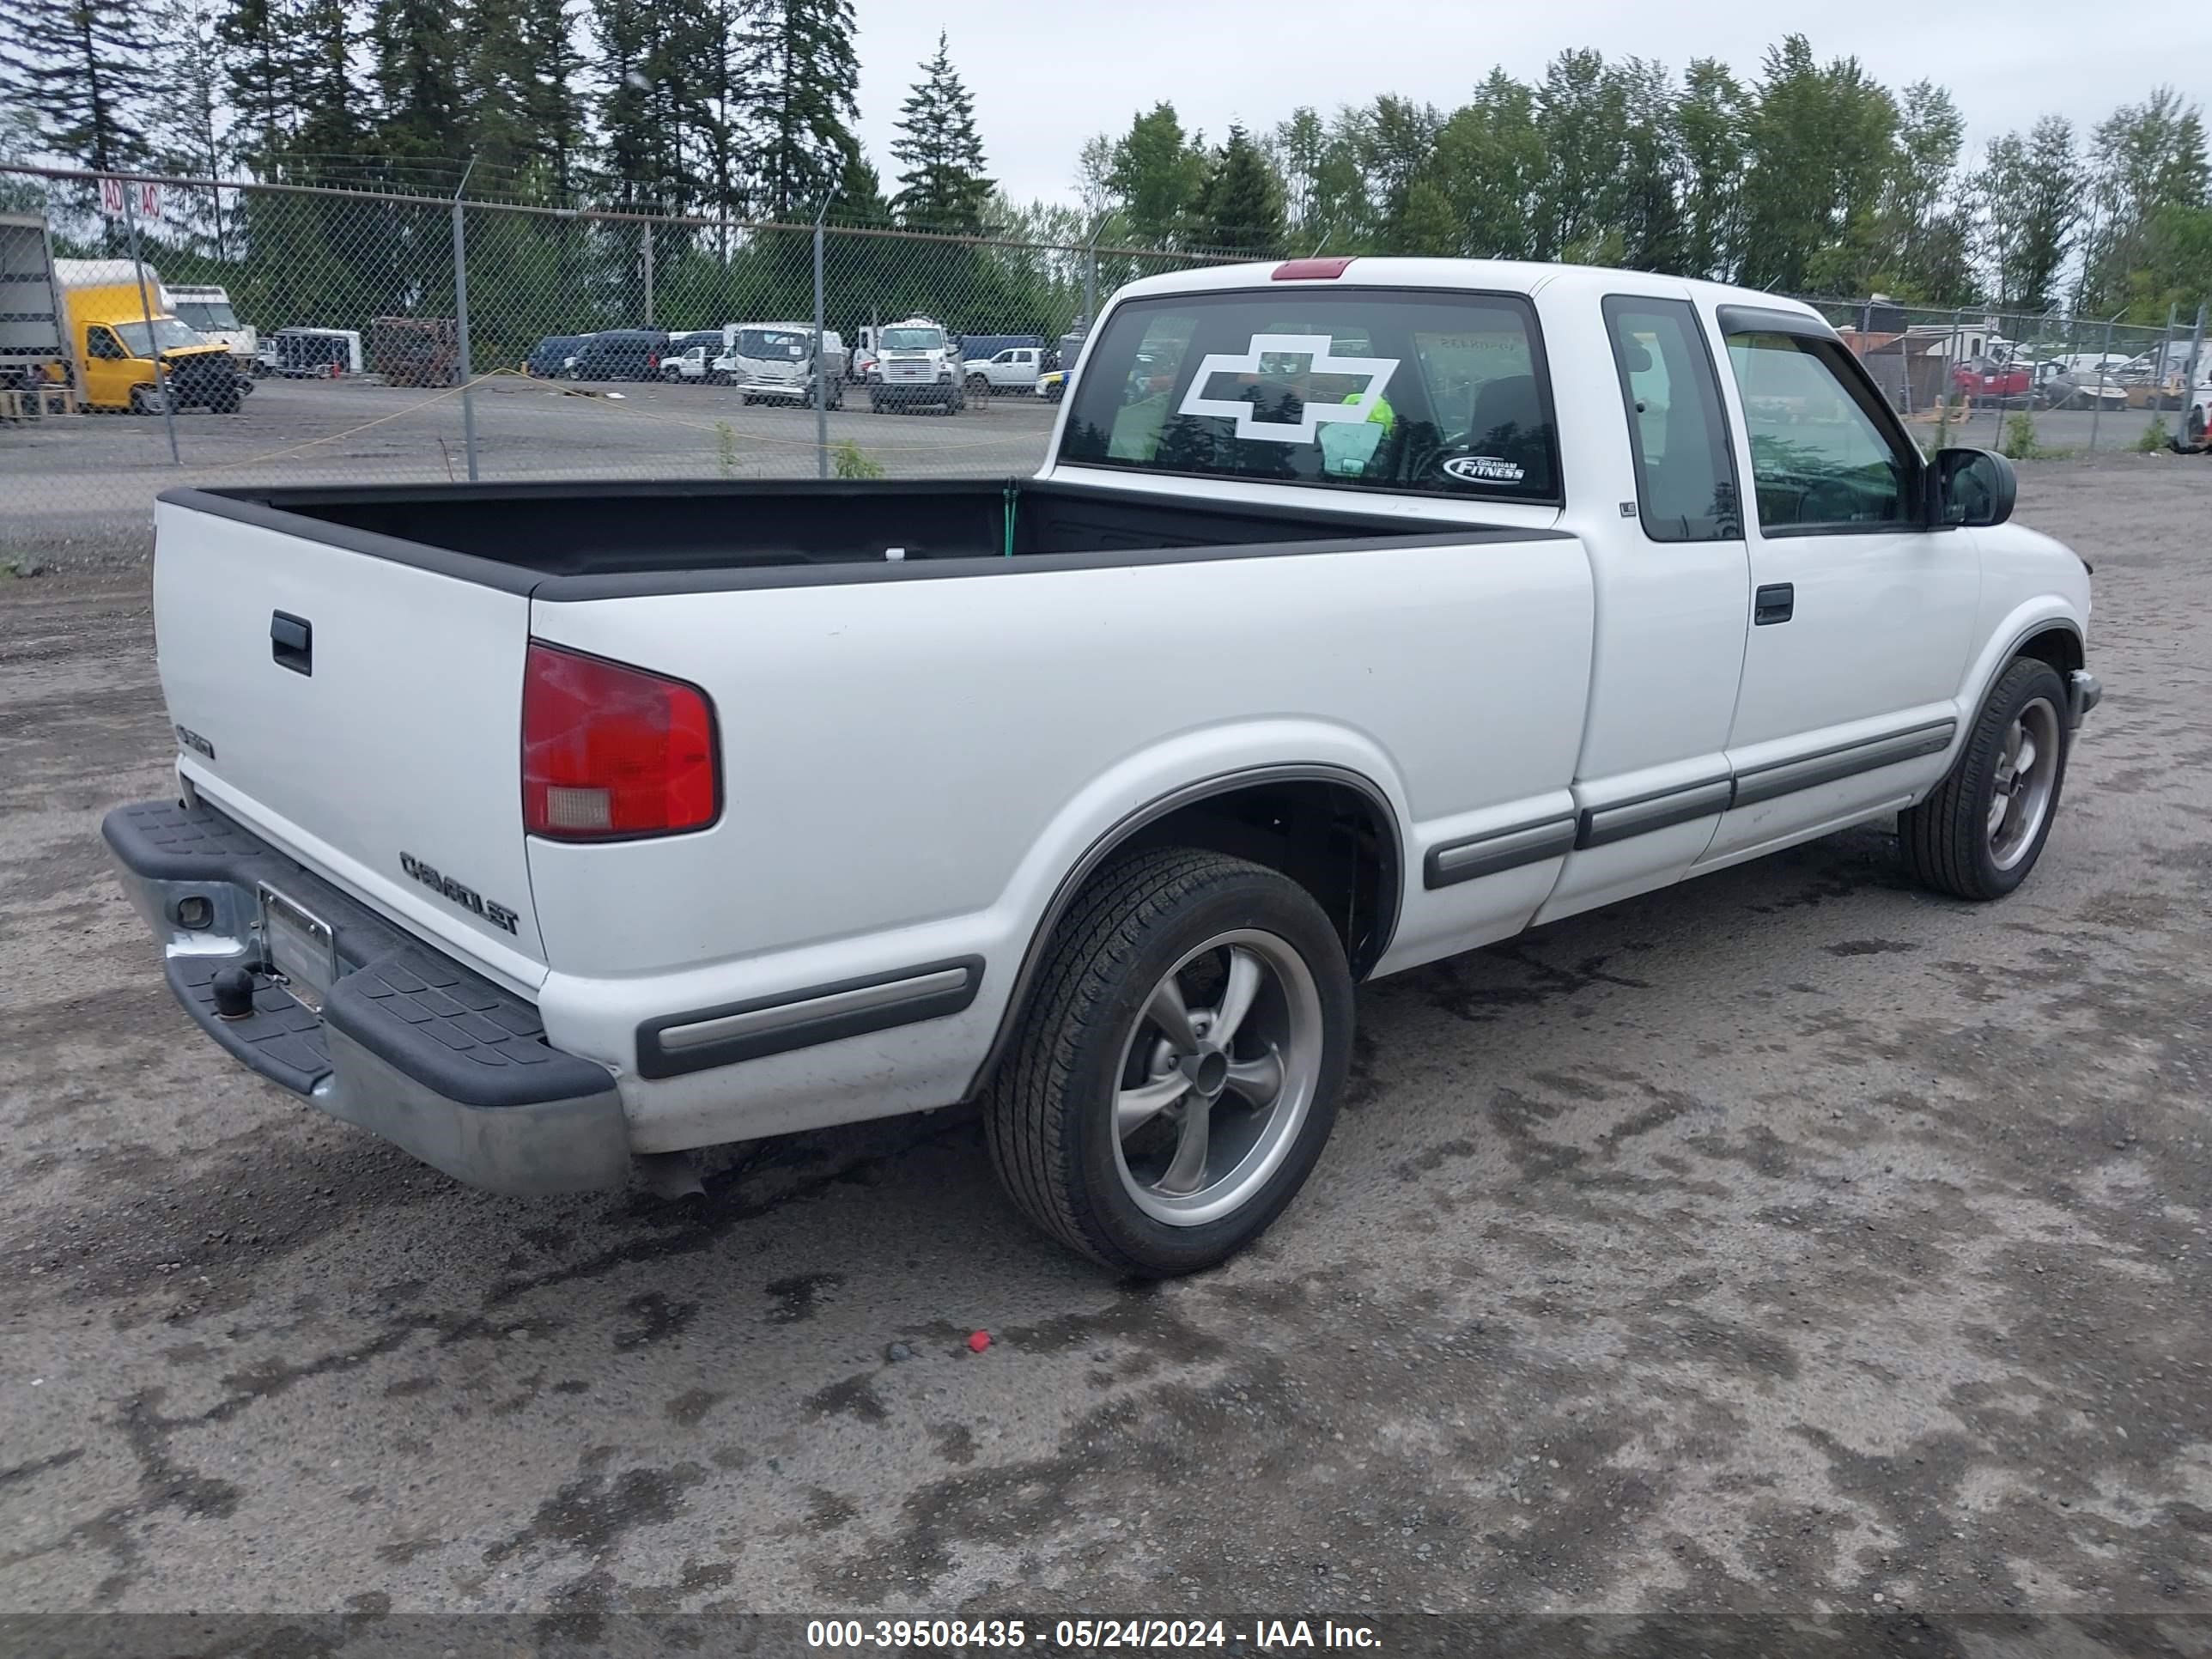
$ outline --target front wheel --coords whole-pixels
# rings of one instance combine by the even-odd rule
[[[2006,896],[2021,884],[2039,860],[2058,807],[2069,746],[2067,684],[2055,668],[2036,659],[2014,659],[1993,686],[1949,775],[1923,801],[1900,815],[1899,827],[1904,864],[1912,878],[1937,892],[1984,902]]]
[[[1054,935],[1013,1048],[992,1083],[985,1107],[987,1135],[999,1176],[1018,1208],[1040,1228],[1118,1273],[1158,1279],[1200,1270],[1222,1261],[1263,1232],[1305,1183],[1330,1133],[1348,1065],[1352,1018],[1352,979],[1336,931],[1310,893],[1273,869],[1208,851],[1169,848],[1133,854],[1106,868],[1085,889]]]
[[[150,416],[159,411],[159,394],[155,388],[142,384],[131,386],[129,396],[129,409],[134,416]]]

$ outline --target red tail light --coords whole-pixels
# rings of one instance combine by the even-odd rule
[[[705,693],[690,684],[532,641],[526,656],[522,710],[523,807],[526,833],[565,842],[619,839],[693,831],[714,823],[720,811],[719,766],[713,709]]]

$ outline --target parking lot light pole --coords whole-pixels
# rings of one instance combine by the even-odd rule
[[[462,197],[475,160],[471,156],[456,188],[452,208],[456,313],[466,470],[471,483],[479,482],[478,461],[472,399],[472,374],[466,270],[465,208]]]

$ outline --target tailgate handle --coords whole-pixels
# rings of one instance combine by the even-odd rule
[[[312,676],[312,624],[307,619],[278,611],[272,613],[270,632],[272,659],[279,665],[303,675]]]

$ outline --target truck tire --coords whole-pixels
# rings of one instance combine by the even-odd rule
[[[1040,1229],[1121,1275],[1162,1279],[1216,1266],[1264,1231],[1304,1185],[1330,1134],[1349,1061],[1353,993],[1344,951],[1332,924],[1310,893],[1274,869],[1209,851],[1165,848],[1113,861],[1085,886],[1053,934],[1014,1042],[986,1094],[985,1127],[996,1171],[1016,1206]]]
[[[1917,882],[1939,893],[1975,901],[1999,899],[2018,887],[2037,862],[2057,811],[2069,744],[2067,685],[2057,670],[2038,659],[2021,657],[2009,665],[1991,689],[1951,771],[1927,798],[1899,816],[1899,839],[1905,870]]]

